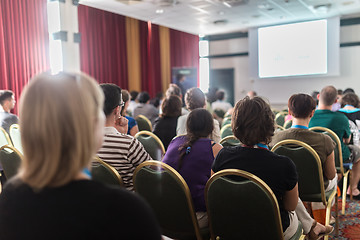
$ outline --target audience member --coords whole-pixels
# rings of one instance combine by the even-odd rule
[[[335,87],[331,86],[325,86],[321,91],[319,97],[319,105],[312,118],[309,123],[309,127],[320,126],[328,128],[335,132],[339,138],[341,142],[342,152],[344,162],[352,162],[353,164],[350,185],[348,189],[348,195],[351,190],[355,198],[360,200],[360,192],[357,188],[360,177],[360,166],[359,162],[360,158],[360,148],[356,146],[352,145],[347,145],[350,141],[351,137],[348,119],[344,114],[337,112],[331,112],[332,105],[336,100],[337,95],[337,91]]]
[[[17,124],[18,122],[18,117],[10,112],[15,106],[16,101],[15,100],[13,92],[9,90],[1,90],[0,93],[0,103],[4,111],[0,111],[0,126],[8,133],[9,133],[9,129],[12,124]]]
[[[303,230],[309,239],[317,239],[324,234],[328,234],[334,229],[330,226],[324,226],[316,222],[308,213],[298,196],[298,182],[296,168],[293,162],[289,158],[275,154],[268,149],[267,145],[271,140],[274,130],[274,116],[268,104],[264,100],[259,97],[252,98],[246,97],[235,105],[232,121],[232,129],[235,136],[245,145],[231,148],[223,148],[218,154],[212,167],[213,174],[214,173],[224,169],[240,169],[252,173],[264,181],[271,189],[274,193],[278,201],[284,234],[286,240],[291,238],[297,230],[298,226],[298,219],[302,224]]]
[[[348,93],[355,93],[355,91],[351,88],[347,88],[343,91],[343,95],[347,94]]]
[[[138,115],[143,115],[149,119],[153,126],[155,120],[159,115],[159,111],[153,105],[149,103],[150,97],[148,93],[146,92],[141,92],[138,96],[138,100],[139,104],[134,110],[134,115],[135,119]]]
[[[313,91],[311,94],[311,96],[314,100],[316,102],[316,106],[318,106],[319,101],[318,98],[319,92],[317,91]]]
[[[211,104],[212,109],[214,110],[219,109],[223,111],[225,113],[230,109],[232,108],[232,105],[229,103],[225,101],[224,102],[225,96],[225,92],[222,90],[218,90],[216,93],[216,98],[217,100]]]
[[[91,160],[102,141],[103,136],[104,116],[102,112],[103,95],[95,80],[83,75],[73,75],[62,73],[57,75],[42,74],[31,80],[24,90],[20,102],[20,121],[22,144],[24,151],[24,157],[20,171],[16,176],[8,182],[0,196],[0,231],[2,240],[25,239],[37,239],[41,240],[56,239],[116,239],[120,237],[126,239],[161,239],[161,233],[156,219],[149,206],[139,197],[123,189],[108,186],[90,180],[91,174],[89,170]]]
[[[360,103],[359,97],[354,93],[346,93],[341,100],[341,104],[342,108],[338,110],[340,112],[346,115],[346,116],[349,120],[351,133],[352,133],[352,140],[353,144],[359,146],[360,136],[359,137],[360,116],[359,101]]]
[[[191,111],[192,111],[198,108],[204,108],[206,105],[206,101],[204,93],[198,88],[190,88],[186,93],[185,97],[185,101],[187,108]],[[186,134],[186,121],[189,114],[188,114],[181,116],[178,118],[177,127],[177,135]],[[220,138],[220,130],[219,123],[218,121],[214,119],[214,127],[210,137],[210,139],[214,140],[217,143],[219,143],[221,139]]]
[[[134,109],[138,106],[137,97],[139,93],[136,91],[131,91],[130,93],[131,99],[127,110],[130,115],[131,113],[131,116],[134,116]]]
[[[298,140],[304,142],[312,147],[316,151],[319,156],[321,161],[325,190],[329,191],[337,185],[337,179],[334,154],[335,144],[331,137],[324,134],[311,131],[308,128],[310,120],[314,114],[316,106],[315,102],[311,96],[306,94],[293,94],[288,101],[288,109],[289,113],[292,117],[292,125],[290,129],[276,132],[270,144],[270,147],[283,140],[290,139]],[[322,203],[312,203],[312,208],[314,216],[317,213],[321,214],[325,207]]]
[[[247,94],[248,97],[252,99],[253,98],[257,96],[257,93],[254,91],[249,91]]]
[[[337,97],[336,102],[332,105],[332,109],[331,110],[335,112],[339,110],[341,107],[341,100],[343,92],[341,89],[338,89],[337,92]]]
[[[183,99],[183,95],[180,88],[175,84],[170,84],[168,89],[167,90],[165,94],[166,99],[167,98],[172,95],[178,96],[181,100],[182,101],[182,105],[183,106],[184,106]],[[181,115],[185,115],[186,114],[190,112],[187,110],[183,107],[182,107],[181,112]]]
[[[135,168],[143,162],[147,160],[151,160],[150,156],[139,141],[131,136],[119,132],[116,127],[117,119],[125,119],[120,116],[120,106],[123,105],[120,87],[113,84],[100,84],[101,87],[104,93],[105,98],[104,111],[106,117],[104,142],[103,143],[97,154],[101,159],[115,168],[120,174],[125,186],[129,190],[133,190],[133,179],[132,179]]]
[[[121,111],[121,116],[125,117],[128,121],[128,129],[127,134],[132,136],[136,136],[134,135],[139,132],[138,126],[136,120],[132,117],[125,115],[127,114],[127,110],[130,102],[130,95],[128,91],[123,89],[121,92],[122,94],[122,99],[124,103],[124,106]]]
[[[169,165],[179,172],[186,182],[189,187],[192,197],[196,214],[200,227],[205,227],[208,223],[204,195],[204,191],[206,183],[210,177],[211,173],[211,166],[214,160],[214,158],[222,147],[221,145],[217,144],[208,137],[213,130],[213,119],[210,113],[207,110],[199,108],[190,112],[186,122],[187,134],[184,136],[180,136],[172,140],[164,157],[163,162]]]
[[[162,112],[160,116],[155,120],[154,125],[153,133],[157,135],[160,139],[164,145],[165,149],[167,149],[169,144],[176,135],[177,118],[181,115],[181,111],[182,105],[181,100],[178,96],[172,95],[167,98],[164,99],[161,106]]]

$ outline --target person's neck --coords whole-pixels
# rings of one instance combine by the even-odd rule
[[[346,109],[351,110],[355,109],[355,107],[351,105],[345,105],[343,109]]]
[[[293,117],[292,121],[292,125],[299,125],[307,127],[309,126],[309,123],[311,118],[301,119],[302,118],[297,118]]]
[[[6,106],[2,106],[3,111],[9,113],[10,113],[10,111],[11,109]]]
[[[111,115],[106,118],[105,127],[115,127],[115,122],[114,117],[115,116]]]
[[[332,110],[332,105],[328,106],[320,102],[319,101],[318,110]]]

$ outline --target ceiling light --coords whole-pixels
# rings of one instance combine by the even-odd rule
[[[164,13],[164,10],[162,9],[157,9],[156,12],[156,14],[160,14]]]
[[[224,15],[225,14],[224,11],[220,11],[219,10],[218,15]]]
[[[264,4],[259,4],[258,7],[260,9],[267,9],[271,7],[268,3],[262,3]]]
[[[341,5],[344,5],[345,6],[354,4],[354,1],[346,1],[341,3],[343,4]]]

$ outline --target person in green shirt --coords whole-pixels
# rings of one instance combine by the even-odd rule
[[[319,95],[318,94],[319,102],[318,108],[315,112],[314,115],[310,121],[309,127],[319,126],[328,128],[335,132],[339,138],[341,142],[342,152],[344,162],[353,162],[351,183],[348,191],[348,195],[350,192],[350,188],[351,188],[354,198],[360,200],[360,192],[358,188],[357,188],[360,177],[360,166],[359,162],[360,158],[360,147],[353,145],[348,145],[351,138],[351,134],[347,117],[343,113],[335,112],[331,111],[333,103],[335,103],[337,99],[337,91],[335,87],[331,86],[325,86],[321,91]]]

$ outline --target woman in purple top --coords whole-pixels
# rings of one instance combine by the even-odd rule
[[[207,110],[203,109],[196,109],[191,111],[187,119],[186,125],[187,129],[187,134],[183,136],[180,136],[172,140],[163,159],[163,162],[169,165],[179,172],[186,182],[189,187],[192,197],[200,228],[207,226],[207,220],[206,207],[204,197],[204,191],[206,183],[210,177],[211,173],[211,167],[215,157],[222,147],[221,145],[217,144],[207,137],[213,132],[213,118]]]

